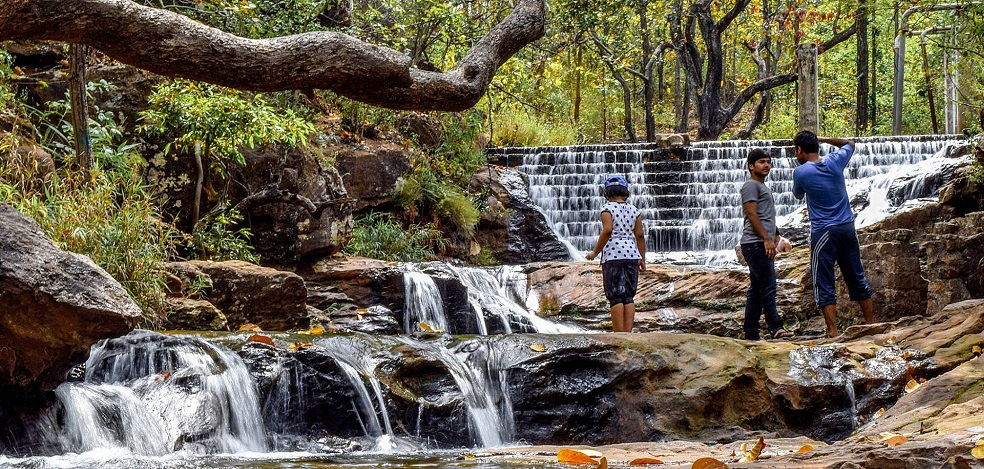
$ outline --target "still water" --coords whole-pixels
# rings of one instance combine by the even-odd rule
[[[205,455],[174,453],[159,457],[137,456],[114,450],[95,450],[80,454],[68,454],[50,457],[34,457],[15,459],[0,456],[0,468],[52,469],[57,468],[128,469],[158,468],[173,469],[225,468],[260,468],[273,469],[302,468],[330,469],[341,468],[423,469],[432,468],[507,469],[512,468],[562,468],[567,466],[513,456],[508,460],[465,450],[404,454],[339,454],[331,455],[293,452],[275,453],[241,453],[225,455]]]

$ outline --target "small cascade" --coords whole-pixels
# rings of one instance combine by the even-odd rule
[[[256,386],[243,362],[236,354],[196,337],[170,337],[148,331],[135,331],[121,338],[105,341],[94,347],[86,366],[85,381],[64,383],[55,390],[65,416],[50,436],[64,451],[83,452],[99,449],[125,449],[137,455],[155,456],[179,450],[210,454],[215,453],[262,452],[267,450]]]
[[[513,442],[515,433],[512,406],[508,391],[505,368],[501,352],[486,341],[470,341],[459,344],[449,349],[442,343],[435,341],[425,342],[407,338],[399,339],[419,350],[421,353],[443,363],[451,374],[462,394],[468,411],[469,431],[477,445],[484,448],[500,447]]]
[[[497,268],[456,267],[443,265],[428,265],[426,273],[418,270],[418,266],[408,265],[403,277],[406,290],[404,308],[404,326],[407,334],[424,330],[420,323],[425,323],[433,330],[457,334],[535,333],[572,333],[582,330],[573,326],[556,323],[535,314],[539,308],[538,299],[528,296],[526,275],[519,266],[504,266]],[[446,307],[441,296],[441,288],[456,290],[449,283],[458,286],[462,302],[467,294],[467,309],[470,316],[467,321],[460,320],[462,311],[453,311],[455,306]],[[438,269],[434,274],[444,282],[440,289],[429,269]]]
[[[516,168],[529,176],[531,196],[560,236],[583,252],[592,249],[600,231],[599,209],[604,202],[601,185],[606,174],[613,173],[625,174],[630,184],[630,201],[640,209],[647,237],[647,250],[651,252],[696,251],[719,251],[732,248],[740,236],[743,218],[738,191],[748,177],[745,155],[753,148],[764,148],[773,157],[773,168],[766,182],[774,191],[779,218],[801,212],[805,205],[792,196],[792,172],[796,163],[790,140],[780,141],[730,141],[696,142],[681,156],[651,144],[501,149],[502,154],[512,160],[513,153],[522,154],[522,164]],[[859,138],[857,151],[845,173],[851,195],[867,191],[878,178],[908,171],[927,160],[937,166],[935,155],[962,140],[962,136],[918,136]],[[912,195],[926,196],[925,191],[913,190]],[[833,148],[823,144],[821,154]],[[894,207],[903,202],[893,199]]]
[[[487,314],[497,319],[496,323],[501,325],[504,333],[520,332],[525,333],[571,333],[579,330],[569,326],[552,322],[535,314],[526,302],[526,274],[517,266],[505,266],[495,269],[496,275],[486,269],[457,267],[453,268],[458,277],[467,288],[469,300],[481,321]],[[488,334],[487,330],[481,334]]]
[[[360,422],[367,436],[375,440],[374,452],[391,452],[399,446],[406,446],[394,433],[380,383],[375,373],[376,364],[372,359],[372,352],[365,342],[351,337],[338,336],[319,343],[327,354],[334,359],[350,382],[356,394],[357,399],[353,403],[360,417]],[[368,382],[372,390],[371,395],[365,383]]]
[[[409,333],[423,330],[421,323],[425,324],[433,330],[448,331],[448,324],[439,289],[433,279],[425,273],[417,271],[406,271],[403,276],[405,292],[404,317],[404,332]]]

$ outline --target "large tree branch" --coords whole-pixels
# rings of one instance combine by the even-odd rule
[[[0,40],[37,39],[89,45],[124,63],[163,75],[187,78],[235,88],[259,91],[322,88],[370,104],[397,109],[458,111],[472,107],[485,92],[498,68],[524,46],[543,36],[545,23],[545,0],[517,0],[513,12],[489,31],[455,67],[445,73],[431,72],[410,68],[411,58],[391,49],[369,44],[347,35],[333,32],[314,32],[268,39],[246,39],[206,26],[173,12],[143,6],[128,0],[1,0],[0,5]]]

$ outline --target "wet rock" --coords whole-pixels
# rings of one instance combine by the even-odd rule
[[[545,217],[532,200],[528,192],[528,185],[521,173],[512,169],[497,167],[489,165],[476,173],[469,182],[469,192],[480,193],[482,197],[480,204],[483,209],[480,221],[476,229],[476,241],[487,254],[499,264],[522,264],[532,262],[569,260],[570,256],[567,249],[548,224]]]

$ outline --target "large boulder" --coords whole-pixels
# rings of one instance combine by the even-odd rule
[[[234,190],[230,194],[231,203],[238,205],[246,218],[253,234],[252,243],[264,264],[291,265],[338,253],[351,236],[352,224],[352,205],[338,171],[333,167],[323,167],[315,156],[306,147],[244,150],[246,164],[232,169]],[[253,203],[242,201],[258,194],[276,192],[284,197],[272,198],[267,202]],[[319,211],[313,212],[298,200],[310,201]]]
[[[171,301],[173,318],[169,318],[171,327],[185,329],[238,328],[247,323],[258,325],[263,330],[283,331],[309,328],[306,305],[307,289],[302,278],[296,274],[239,261],[211,262],[205,261],[170,262],[164,267],[174,276],[170,291],[180,297],[195,299],[199,297],[214,306],[214,309],[194,302],[179,302]]]
[[[560,240],[530,196],[527,182],[521,173],[513,169],[489,165],[474,174],[469,183],[469,192],[481,194],[482,215],[476,230],[476,240],[481,249],[487,251],[494,260],[502,264],[520,264],[545,261],[565,261],[571,259],[568,249]]]
[[[50,390],[65,380],[68,371],[75,365],[85,361],[91,345],[102,339],[120,336],[132,330],[141,314],[140,308],[116,280],[85,256],[62,251],[43,233],[38,225],[8,205],[0,204],[0,344],[0,393],[4,396],[19,389]]]
[[[326,150],[334,154],[336,165],[349,196],[355,199],[354,211],[360,213],[372,210],[379,211],[388,211],[395,208],[391,201],[391,196],[400,178],[412,170],[410,160],[405,149],[395,144],[375,142],[371,148],[367,146],[344,146],[332,147]]]

